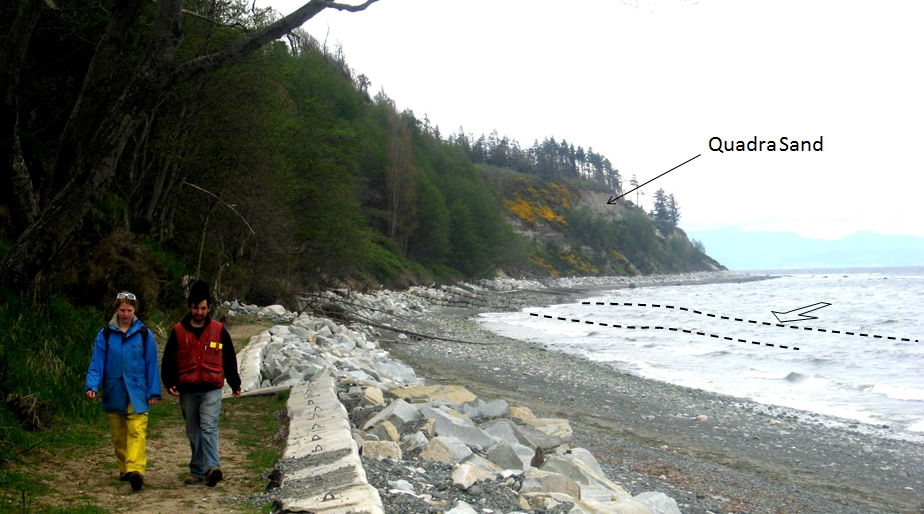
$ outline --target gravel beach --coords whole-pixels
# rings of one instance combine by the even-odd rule
[[[836,420],[805,412],[765,406],[736,398],[649,380],[621,372],[607,365],[548,350],[533,344],[496,335],[480,327],[471,317],[478,312],[468,309],[446,308],[395,322],[397,326],[418,332],[480,343],[470,344],[414,338],[385,346],[391,353],[413,367],[421,377],[463,385],[482,398],[504,398],[512,404],[527,406],[539,415],[569,419],[574,429],[574,443],[591,451],[612,479],[630,491],[660,491],[675,499],[684,513],[854,513],[881,512],[924,513],[924,446],[885,437],[890,429]]]

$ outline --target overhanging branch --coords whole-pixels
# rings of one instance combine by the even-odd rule
[[[285,35],[306,22],[325,9],[330,8],[343,11],[356,12],[364,10],[379,0],[368,0],[362,4],[354,6],[346,4],[341,4],[328,0],[311,0],[298,9],[274,23],[252,33],[242,40],[219,51],[192,59],[177,67],[176,82],[187,80],[200,73],[207,72],[237,62],[267,44]]]
[[[330,3],[329,7],[338,10],[352,12],[356,12],[364,10],[369,6],[379,0],[368,0],[364,3],[356,6],[344,4]]]
[[[239,217],[240,217],[252,234],[256,235],[256,233],[251,226],[243,216],[235,209],[233,205],[227,203],[221,198],[215,194],[203,188],[190,183],[184,181],[183,184],[191,187],[201,191],[213,197],[219,201],[235,213]]]
[[[219,27],[239,29],[245,32],[251,31],[251,29],[247,28],[243,23],[237,22],[229,24],[218,21],[198,13],[184,9],[183,8],[182,14],[196,19],[201,20]],[[157,0],[147,0],[151,3],[158,4]]]

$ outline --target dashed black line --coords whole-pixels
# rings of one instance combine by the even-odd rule
[[[624,328],[628,329],[652,329],[661,330],[666,329],[670,331],[681,331],[688,334],[695,334],[692,330],[675,327],[651,326],[639,326],[631,325]],[[622,325],[617,324],[607,325],[606,323],[583,320],[576,318],[569,319],[558,316],[558,320],[575,322],[579,323],[582,321],[587,324],[605,326],[610,326],[614,328],[623,328]],[[695,335],[706,336],[718,339],[724,339],[730,341],[735,341],[730,337],[696,331]],[[754,345],[759,345],[763,344],[769,347],[777,347],[785,349],[791,349],[787,346],[781,345],[775,345],[771,343],[762,343],[758,341],[749,341]],[[541,316],[550,319],[554,317],[547,315],[542,315],[538,313],[530,313],[531,316],[537,317]],[[738,342],[745,343],[750,342],[743,339],[737,339]],[[799,350],[799,347],[792,347],[791,350]]]
[[[774,326],[782,328],[801,329],[808,331],[816,331],[824,333],[843,334],[855,336],[870,337],[880,339],[900,340],[904,342],[911,342],[911,338],[900,338],[892,336],[873,335],[867,334],[818,328],[779,324],[774,324],[767,322],[760,322],[753,320],[745,320],[741,318],[733,318],[735,321],[742,322],[746,321],[752,324],[760,324],[766,326]],[[631,302],[624,302],[620,305],[627,306],[634,306],[659,308],[663,306],[657,304],[648,304],[642,303],[634,304]],[[675,307],[683,311],[690,311],[691,309],[684,307]],[[619,306],[620,302],[610,302],[609,305],[614,306]],[[709,313],[705,313],[706,316],[715,318],[717,315]],[[663,308],[676,309],[671,305],[664,305]],[[729,316],[717,316],[722,319],[729,320]],[[691,311],[697,314],[704,314],[703,312],[696,310]],[[594,302],[598,305],[606,305],[606,302]],[[591,302],[581,302],[585,305],[591,305]],[[920,342],[917,338],[914,343]]]

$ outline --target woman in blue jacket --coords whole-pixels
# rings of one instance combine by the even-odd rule
[[[138,304],[136,295],[128,292],[119,292],[116,301],[116,312],[108,326],[97,335],[86,379],[86,397],[93,400],[102,389],[102,409],[107,413],[121,481],[130,481],[133,490],[140,490],[143,486],[146,463],[146,434],[149,406],[162,398],[158,371],[156,343],[150,332],[135,315]]]

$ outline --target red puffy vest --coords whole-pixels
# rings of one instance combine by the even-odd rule
[[[180,323],[174,326],[178,347],[177,356],[180,385],[196,385],[205,383],[213,385],[218,388],[223,387],[224,380],[223,369],[222,334],[223,324],[212,320],[198,338]]]

